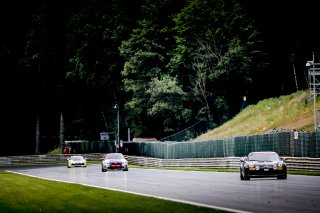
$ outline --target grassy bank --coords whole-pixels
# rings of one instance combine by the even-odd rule
[[[314,130],[314,112],[313,99],[310,99],[310,95],[309,91],[306,90],[302,91],[298,91],[292,94],[278,97],[265,99],[254,105],[249,105],[232,119],[222,125],[199,136],[194,140],[207,140],[244,135],[262,134],[273,129],[285,129],[289,130],[292,129],[308,131]],[[320,103],[319,97],[317,100],[318,107]]]
[[[34,212],[39,212],[54,213],[58,212],[79,213],[83,212],[87,213],[106,212],[127,212],[134,213],[153,212],[157,213],[170,212],[179,212],[183,213],[194,212],[224,212],[224,211],[184,204],[148,197],[113,191],[84,186],[77,184],[71,184],[45,180],[10,173],[0,170],[0,205],[1,213],[10,213],[15,212],[19,213]]]

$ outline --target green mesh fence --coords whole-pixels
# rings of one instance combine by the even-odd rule
[[[320,151],[319,147],[320,139],[320,132],[298,132],[298,138],[295,138],[293,132],[288,131],[286,132],[280,132],[264,134],[260,135],[242,136],[216,140],[192,142],[191,141],[185,142],[176,142],[172,141],[158,142],[128,142],[124,143],[124,149],[120,150],[124,153],[129,155],[146,156],[165,159],[196,158],[229,157],[235,157],[246,156],[249,152],[256,151],[276,151],[281,156],[304,157],[313,157],[315,158],[320,157]]]
[[[66,141],[64,145],[71,148],[73,150],[75,150],[75,154],[90,153],[100,153],[115,152],[115,145],[114,141]]]
[[[256,151],[276,151],[281,156],[304,157],[320,158],[320,131],[312,132],[298,132],[298,137],[294,138],[294,133],[290,131],[278,131],[259,135],[241,136],[216,140],[202,141],[180,141],[138,142],[124,142],[119,151],[127,155],[144,156],[166,159],[195,158],[231,157],[235,157],[246,156],[249,152]],[[69,141],[66,145],[76,149],[76,153],[100,153],[115,152],[115,145],[114,141],[77,141],[75,142]]]

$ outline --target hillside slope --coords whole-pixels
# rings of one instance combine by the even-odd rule
[[[219,127],[209,131],[193,140],[197,141],[207,140],[244,135],[251,135],[264,133],[274,129],[292,129],[308,131],[314,131],[314,116],[313,95],[310,99],[310,94],[308,90],[303,90],[289,95],[266,99],[259,102],[255,105],[250,105],[248,106],[232,119],[225,123]],[[319,100],[318,98],[316,106],[319,106]]]

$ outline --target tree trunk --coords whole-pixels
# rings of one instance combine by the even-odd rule
[[[60,122],[60,135],[59,139],[60,139],[59,141],[60,147],[63,151],[64,143],[64,119],[63,114],[61,111]]]
[[[39,154],[40,137],[40,119],[39,115],[37,115],[36,128],[36,139],[35,150],[35,154]]]

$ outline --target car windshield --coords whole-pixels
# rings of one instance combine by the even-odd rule
[[[253,153],[249,155],[248,158],[249,161],[276,161],[280,160],[278,155],[274,153]]]
[[[107,154],[106,157],[108,159],[123,159],[124,158],[122,154]]]
[[[83,156],[71,156],[71,160],[83,160]]]

